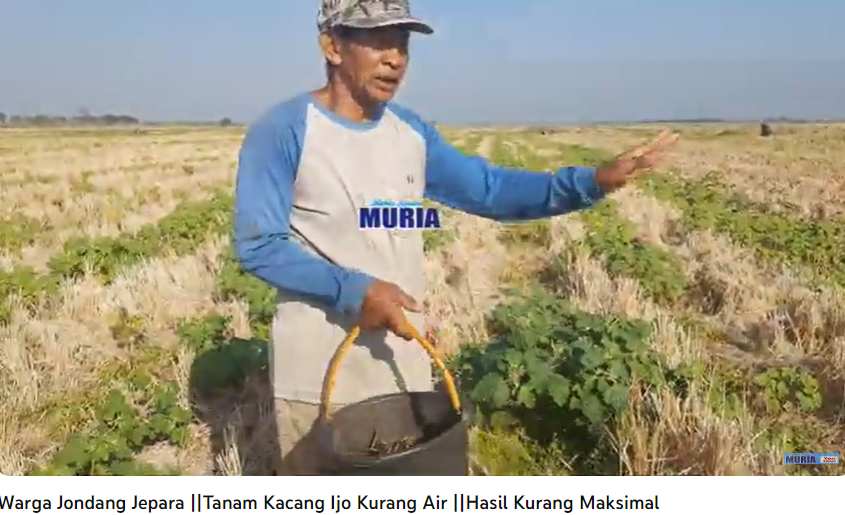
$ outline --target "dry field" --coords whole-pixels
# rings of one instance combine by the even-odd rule
[[[665,169],[616,194],[598,208],[548,221],[505,225],[446,210],[443,231],[427,234],[428,316],[439,345],[477,373],[460,373],[467,393],[488,416],[473,432],[475,470],[483,474],[690,474],[694,475],[843,474],[842,466],[781,466],[783,451],[842,452],[845,441],[845,289],[845,226],[838,222],[845,211],[845,125],[776,126],[774,138],[758,138],[755,126],[683,126],[681,144],[668,158]],[[273,296],[265,286],[243,274],[232,259],[229,243],[232,187],[242,129],[143,128],[137,129],[0,130],[0,471],[4,474],[264,474],[269,440],[266,341]],[[545,135],[526,130],[443,129],[456,146],[499,163],[540,170],[598,160],[655,135],[656,127],[564,128]],[[474,353],[480,343],[506,339],[508,349],[491,344],[486,361]],[[496,366],[505,363],[509,373],[496,375]]]

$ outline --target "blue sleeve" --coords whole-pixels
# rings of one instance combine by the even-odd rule
[[[236,183],[234,223],[234,244],[237,257],[243,269],[279,290],[290,292],[321,303],[339,314],[358,312],[367,289],[373,278],[358,271],[341,268],[318,256],[310,253],[291,237],[290,218],[293,202],[293,187],[300,157],[305,129],[305,107],[295,103],[278,105],[249,128],[240,149]]]
[[[427,152],[425,196],[446,206],[475,215],[499,221],[521,221],[546,218],[588,208],[606,196],[595,181],[595,169],[581,166],[567,166],[550,173],[546,173],[494,166],[483,158],[464,154],[443,139],[436,128],[424,122],[411,111],[403,108],[394,108],[398,115],[418,131],[425,140]]]

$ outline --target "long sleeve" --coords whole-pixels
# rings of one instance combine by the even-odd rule
[[[345,269],[307,251],[297,242],[291,239],[290,218],[293,201],[293,187],[302,146],[305,120],[292,105],[280,108],[267,114],[249,129],[240,150],[236,184],[234,224],[234,244],[238,260],[244,269],[277,289],[301,295],[328,306],[337,313],[355,313],[359,310],[366,290],[374,278],[359,271]]]
[[[464,154],[442,139],[435,127],[418,121],[418,126],[425,139],[427,148],[426,183],[426,197],[458,210],[498,221],[521,221],[546,218],[588,208],[604,198],[605,194],[595,182],[595,169],[581,166],[569,166],[547,173],[494,166],[483,158]]]

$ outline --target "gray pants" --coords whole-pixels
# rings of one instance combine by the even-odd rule
[[[274,402],[275,406],[275,419],[280,455],[279,469],[276,475],[319,475],[321,460],[313,429],[319,415],[320,405],[276,398]]]

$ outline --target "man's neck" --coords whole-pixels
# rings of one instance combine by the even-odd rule
[[[342,117],[354,122],[362,122],[371,121],[378,118],[382,106],[377,103],[367,102],[363,102],[357,99],[350,89],[343,84],[335,81],[329,81],[326,86],[314,92],[313,95],[328,109]]]

